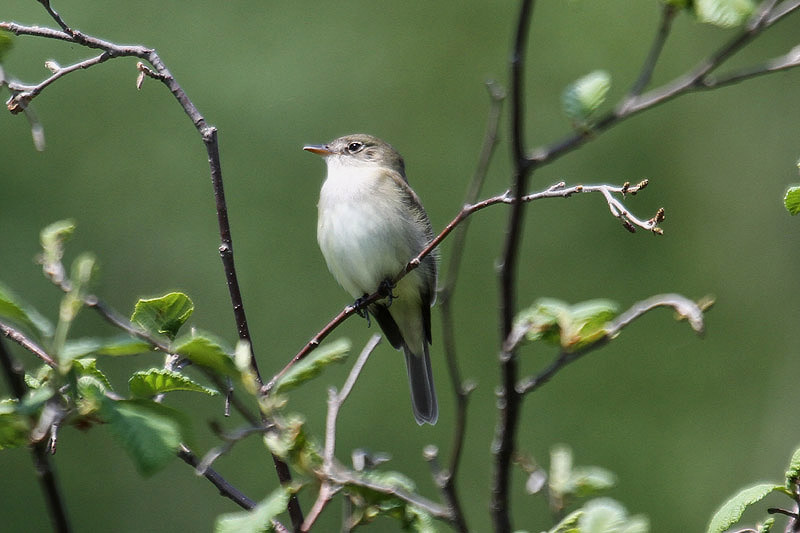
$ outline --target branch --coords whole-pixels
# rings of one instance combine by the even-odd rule
[[[679,294],[665,294],[654,296],[636,303],[605,326],[605,331],[603,336],[595,342],[581,349],[568,352],[563,350],[552,363],[537,375],[526,379],[516,385],[516,390],[521,396],[534,391],[546,383],[564,367],[585,355],[606,345],[631,323],[646,313],[658,307],[670,307],[674,309],[679,318],[687,320],[691,327],[698,335],[702,335],[704,331],[703,311],[709,307],[710,302],[703,302],[697,303]],[[513,332],[513,337],[509,337],[506,341],[510,347],[517,347],[526,333]]]
[[[331,387],[328,392],[328,410],[326,420],[325,442],[323,452],[322,479],[319,493],[300,530],[304,532],[309,531],[318,518],[322,511],[336,493],[340,490],[341,486],[332,483],[326,476],[335,469],[334,460],[336,433],[336,425],[339,411],[352,390],[355,383],[370,355],[381,340],[380,334],[375,334],[370,339],[358,357],[343,386],[341,392],[337,393],[335,388]]]
[[[51,356],[45,352],[46,351],[18,330],[4,323],[0,322],[0,333],[18,344],[25,349],[35,355],[50,367],[54,368],[58,365]]]
[[[218,473],[210,467],[206,467],[201,474],[213,484],[219,491],[220,495],[227,497],[242,508],[248,510],[253,509],[257,504],[228,482]],[[197,458],[186,445],[182,445],[178,452],[178,457],[193,468],[197,469],[201,462]]]
[[[17,35],[28,35],[61,40],[104,51],[95,62],[83,62],[90,66],[111,58],[131,56],[145,60],[152,66],[152,70],[138,65],[138,71],[163,82],[177,100],[200,134],[206,148],[214,195],[221,243],[219,249],[239,337],[251,347],[250,367],[257,382],[262,383],[245,313],[243,301],[235,268],[233,246],[224,193],[217,133],[216,128],[208,124],[154,50],[141,46],[123,46],[89,36],[70,28],[59,14],[52,9],[48,0],[39,0],[53,19],[58,23],[62,31],[45,28],[22,26],[14,23],[0,22],[0,27]],[[298,528],[304,519],[296,495],[291,495],[288,508],[294,527]],[[282,484],[291,483],[291,475],[287,465],[273,455],[277,475]],[[43,84],[38,94],[54,80]],[[79,65],[63,74],[77,70]],[[141,85],[142,79],[137,79],[137,86]]]
[[[796,10],[800,5],[800,0],[787,0],[776,6],[772,0],[768,0],[762,6],[773,9],[762,10],[754,16],[750,24],[740,33],[700,62],[686,74],[644,94],[638,94],[633,90],[620,102],[614,110],[598,120],[590,130],[576,132],[561,140],[547,146],[541,146],[528,153],[527,158],[530,165],[539,166],[551,163],[625,120],[641,112],[693,91],[710,90],[768,73],[795,67],[800,65],[795,56],[795,49],[784,56],[774,59],[763,64],[720,76],[713,76],[712,72],[716,70],[744,46],[756,38],[764,31]],[[669,28],[664,26],[662,22],[659,32]],[[643,72],[648,69],[646,61]],[[655,40],[665,39],[666,35]]]
[[[511,190],[513,201],[507,225],[505,243],[500,270],[500,328],[503,339],[512,331],[515,312],[516,270],[524,211],[522,200],[533,167],[524,154],[524,106],[525,95],[523,89],[524,67],[524,56],[527,46],[528,33],[534,4],[533,0],[523,0],[519,12],[511,59],[511,105],[513,177]],[[512,352],[500,352],[501,379],[497,391],[498,415],[492,447],[494,459],[491,487],[491,497],[490,510],[495,531],[499,533],[509,533],[512,529],[510,513],[509,489],[511,473],[511,461],[515,445],[516,431],[519,419],[520,396],[514,388],[518,373],[516,355]]]
[[[49,443],[45,440],[39,440],[31,444],[30,448],[37,478],[44,494],[47,507],[54,530],[60,533],[68,533],[71,529],[66,512],[66,507],[58,487],[55,471],[51,463],[48,451]],[[28,389],[24,379],[24,372],[6,348],[4,341],[0,337],[0,364],[13,394],[21,401],[26,394]]]

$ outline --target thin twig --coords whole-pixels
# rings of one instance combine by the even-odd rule
[[[323,453],[323,459],[321,483],[317,498],[308,513],[300,531],[309,531],[314,524],[325,507],[342,486],[333,483],[327,475],[335,469],[334,461],[335,459],[336,425],[339,411],[349,395],[370,355],[381,340],[382,336],[375,334],[369,340],[357,359],[343,385],[341,392],[337,392],[332,386],[328,392],[328,409],[326,419],[325,441]]]
[[[53,358],[41,347],[18,330],[4,323],[0,322],[0,333],[21,346],[30,352],[35,355],[49,366],[54,368],[58,365]]]
[[[257,504],[228,482],[217,472],[213,468],[207,467],[200,473],[218,489],[221,495],[227,497],[242,508],[248,510],[253,509]],[[188,447],[182,444],[177,454],[179,458],[189,465],[196,469],[200,464],[200,460],[191,451]]]
[[[67,515],[65,504],[58,487],[55,471],[48,452],[49,444],[47,440],[32,442],[30,447],[36,475],[43,493],[54,531],[61,533],[69,533],[71,529]],[[6,347],[2,337],[0,337],[0,365],[12,392],[17,399],[22,400],[28,390],[21,365],[16,362]]]
[[[676,7],[667,3],[663,3],[662,10],[659,26],[647,57],[643,65],[639,76],[629,92],[628,96],[633,97],[638,96],[647,86],[651,79],[657,63],[670,32],[672,23],[678,11]]]
[[[659,307],[672,307],[680,318],[686,320],[698,335],[702,335],[704,328],[703,313],[705,305],[701,305],[679,294],[662,294],[637,302],[606,325],[604,335],[593,343],[581,349],[573,351],[562,351],[551,364],[534,377],[527,378],[516,385],[516,390],[521,396],[534,391],[546,383],[564,367],[585,355],[604,346],[619,334],[621,330],[646,313]],[[510,338],[505,342],[510,346],[516,347],[523,338],[514,333]]]
[[[468,397],[475,384],[463,382],[459,368],[456,352],[456,339],[452,305],[454,292],[464,252],[469,219],[465,219],[455,232],[448,261],[448,269],[442,285],[439,289],[437,301],[442,319],[442,337],[445,357],[456,402],[456,408],[449,467],[447,471],[439,469],[434,474],[434,479],[452,510],[455,518],[454,526],[457,531],[464,532],[469,531],[456,489],[456,480],[461,459],[466,430]],[[464,199],[464,204],[468,205],[477,201],[488,171],[489,165],[497,145],[502,104],[505,97],[504,90],[490,81],[487,86],[490,97],[490,106],[484,138],[477,166]]]

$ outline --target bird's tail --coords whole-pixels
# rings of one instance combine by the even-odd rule
[[[416,422],[420,425],[427,423],[433,425],[438,421],[438,405],[432,372],[431,363],[427,343],[423,343],[423,354],[417,355],[411,352],[407,345],[402,345],[405,356],[411,395],[412,406]]]

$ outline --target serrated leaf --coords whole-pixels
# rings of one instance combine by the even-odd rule
[[[29,435],[30,427],[29,419],[26,417],[14,412],[8,413],[0,413],[0,450],[21,447],[29,444]]]
[[[548,531],[548,533],[575,533],[580,531],[576,529],[578,522],[584,513],[583,509],[579,509],[572,512],[561,520],[556,526]]]
[[[695,15],[700,22],[714,25],[720,27],[727,28],[739,26],[743,25],[754,12],[756,5],[752,0],[694,0],[693,4]]]
[[[565,113],[576,125],[585,126],[589,124],[591,118],[604,102],[611,85],[611,77],[609,73],[603,70],[596,70],[586,75],[567,86],[562,94],[562,105]]]
[[[82,357],[90,355],[119,356],[135,355],[153,351],[151,345],[145,342],[126,335],[109,338],[85,338],[67,341],[62,349],[62,353],[72,358]]]
[[[774,525],[775,519],[771,517],[770,517],[762,524],[758,526],[757,533],[769,533]]]
[[[794,451],[794,452],[791,458],[789,466],[787,471],[785,475],[787,488],[798,481],[800,478],[800,447]]]
[[[0,29],[0,64],[13,47],[14,41],[14,35],[11,33]]]
[[[158,394],[175,391],[185,391],[200,392],[212,396],[219,393],[215,390],[204,386],[194,381],[188,377],[178,372],[162,369],[155,368],[145,371],[140,371],[133,374],[129,381],[129,388],[132,395],[141,398],[149,398]]]
[[[173,350],[175,353],[192,361],[192,363],[209,369],[218,374],[237,378],[239,374],[232,357],[219,343],[208,336],[202,335],[195,336],[177,340]]]
[[[51,322],[37,311],[25,303],[14,294],[9,288],[0,283],[0,318],[5,318],[24,325],[43,337],[48,337],[52,336],[54,327]]]
[[[745,489],[740,492],[731,498],[718,509],[712,518],[707,529],[707,533],[722,533],[740,520],[747,507],[760,501],[770,493],[774,491],[785,491],[783,486],[767,483],[762,483]]]
[[[114,401],[104,397],[101,413],[111,431],[118,439],[133,461],[137,470],[144,476],[150,476],[162,468],[175,457],[181,441],[188,441],[189,426],[188,421],[182,413],[161,404],[146,400],[122,400]]]
[[[114,390],[104,373],[99,370],[96,365],[96,360],[92,358],[73,359],[73,369],[81,376],[94,378],[101,385],[101,389],[104,393],[107,390]]]
[[[288,488],[278,487],[268,497],[260,502],[256,507],[249,511],[223,514],[217,518],[214,529],[215,533],[258,533],[266,531],[273,531],[271,520],[286,509],[291,493]]]
[[[135,304],[134,312],[131,317],[131,322],[140,326],[146,331],[167,336],[170,340],[174,340],[181,326],[186,322],[193,312],[194,308],[193,302],[185,293],[173,292],[157,298],[141,299]]]
[[[788,188],[785,194],[784,199],[784,205],[788,212],[792,215],[797,215],[800,211],[800,186],[793,186]]]
[[[285,374],[276,383],[274,389],[276,393],[282,393],[303,383],[319,375],[326,366],[330,364],[344,361],[348,355],[351,345],[350,341],[346,339],[340,339],[319,348],[304,359],[297,363]]]

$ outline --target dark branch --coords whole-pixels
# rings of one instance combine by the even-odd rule
[[[52,465],[48,451],[49,442],[45,439],[32,443],[30,448],[36,475],[43,493],[54,530],[60,533],[67,533],[71,531],[65,505],[58,487],[55,471]],[[12,392],[17,399],[21,400],[26,394],[28,389],[24,379],[24,371],[7,349],[4,341],[0,337],[0,365]]]

